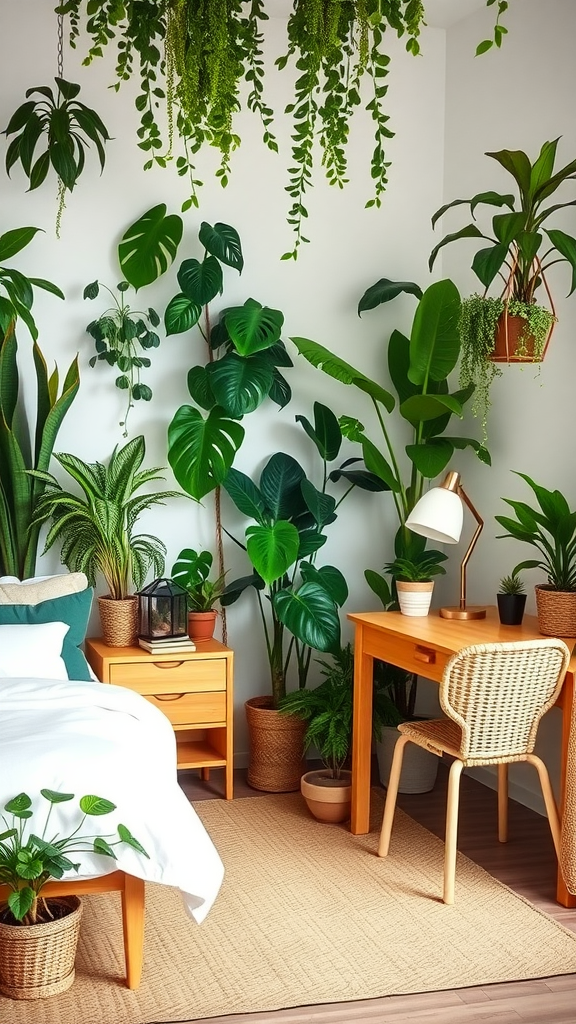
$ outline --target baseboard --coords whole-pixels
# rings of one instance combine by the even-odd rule
[[[541,793],[530,789],[509,778],[508,790],[510,798],[544,816],[546,816],[546,812],[544,802]],[[497,791],[497,775],[495,770],[486,766],[481,767],[469,768],[464,772],[489,788]]]

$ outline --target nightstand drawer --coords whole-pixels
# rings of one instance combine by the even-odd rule
[[[110,664],[110,683],[130,688],[146,696],[156,694],[195,693],[210,691],[224,691],[226,687],[226,663],[224,659],[156,661],[145,662]]]
[[[162,694],[146,695],[146,698],[168,717],[173,726],[179,726],[188,725],[193,726],[216,723],[226,723],[226,692],[191,693],[167,692]]]

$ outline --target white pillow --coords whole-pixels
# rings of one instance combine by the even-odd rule
[[[5,576],[0,578],[0,605],[36,605],[45,601],[87,590],[87,576],[83,573],[67,573],[49,576],[31,578],[21,581],[15,577]]]
[[[61,656],[64,638],[70,626],[62,621],[31,625],[0,625],[0,678],[30,677],[48,679],[68,680],[68,676],[65,663]]]

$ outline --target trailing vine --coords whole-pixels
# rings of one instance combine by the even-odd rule
[[[241,143],[233,122],[244,105],[260,119],[263,145],[275,153],[279,149],[273,130],[274,113],[264,96],[265,0],[63,0],[55,10],[69,18],[69,43],[75,47],[84,28],[90,40],[83,64],[91,64],[112,43],[117,49],[114,90],[138,72],[141,86],[135,102],[140,115],[137,144],[146,154],[145,168],[164,166],[174,157],[178,174],[189,179],[190,193],[182,208],[199,207],[198,190],[201,185],[195,163],[198,152],[212,146],[221,154],[216,176],[224,188],[230,180],[232,154]],[[293,0],[287,23],[287,50],[275,63],[280,71],[292,63],[298,72],[293,100],[284,110],[292,117],[291,158],[286,189],[292,201],[286,218],[294,233],[294,244],[282,259],[296,259],[301,244],[309,241],[302,229],[308,214],[304,198],[312,185],[318,150],[325,175],[330,184],[342,189],[348,182],[347,152],[350,122],[356,109],[363,106],[373,122],[374,144],[370,158],[372,193],[365,206],[378,208],[387,185],[387,144],[394,135],[384,108],[390,59],[384,49],[386,29],[405,39],[406,51],[417,56],[420,52],[419,34],[425,23],[425,0]],[[500,46],[505,30],[499,22],[508,5],[504,0],[485,0],[488,8],[497,2],[495,41]],[[159,108],[165,108],[168,128],[160,131]],[[173,154],[174,135],[181,141],[180,153]]]

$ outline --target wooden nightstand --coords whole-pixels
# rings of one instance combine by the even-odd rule
[[[210,767],[225,767],[225,799],[233,798],[233,651],[216,640],[205,641],[193,652],[174,655],[151,655],[138,646],[124,647],[110,647],[97,637],[85,641],[86,658],[100,681],[133,689],[144,696],[168,717],[176,733],[178,769],[200,768],[203,779],[208,779]]]

